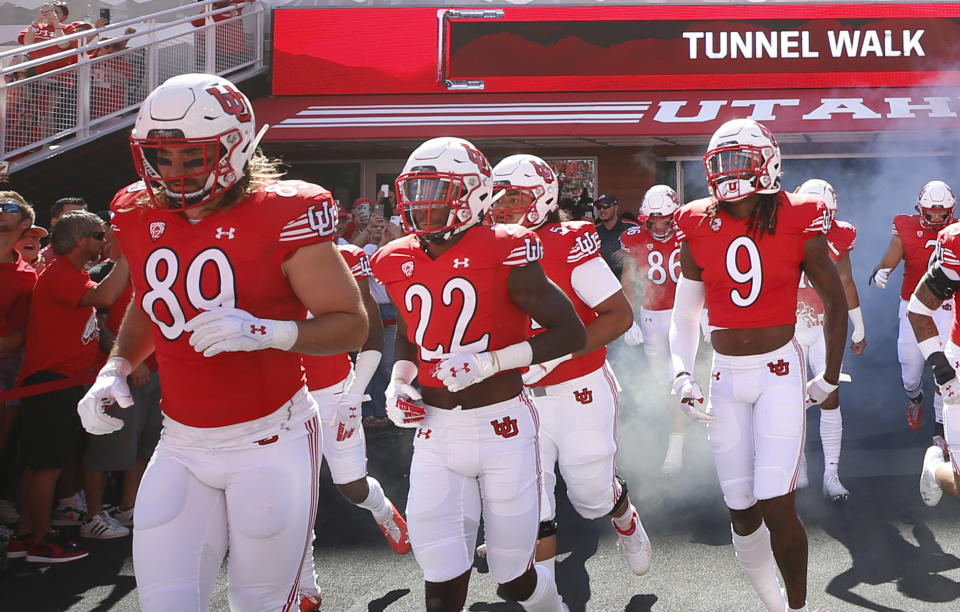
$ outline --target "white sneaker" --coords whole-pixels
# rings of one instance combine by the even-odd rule
[[[129,527],[133,527],[134,507],[132,506],[128,509],[122,511],[119,507],[111,512],[110,513],[113,518],[119,523],[124,526]]]
[[[834,502],[843,502],[847,500],[849,496],[849,492],[842,484],[839,479],[837,471],[825,471],[823,478],[823,493],[826,498]]]
[[[649,570],[652,554],[651,544],[636,512],[634,510],[630,529],[621,532],[614,521],[613,525],[619,537],[618,545],[623,551],[630,569],[637,575],[643,575]]]
[[[0,499],[0,524],[6,524],[10,525],[15,524],[19,521],[20,516],[15,505],[11,502],[4,499]]]
[[[663,474],[668,476],[676,474],[682,469],[683,459],[683,446],[684,434],[671,434],[669,440],[667,452],[661,470]]]
[[[80,525],[80,536],[85,538],[98,539],[111,539],[124,537],[130,534],[130,529],[122,525],[108,513],[103,511]]]
[[[799,489],[806,488],[809,483],[807,473],[807,463],[806,456],[804,451],[801,456],[800,466],[799,471],[796,488]]]
[[[919,483],[920,493],[925,504],[929,506],[936,506],[940,500],[943,492],[937,481],[936,474],[937,467],[945,463],[942,450],[936,445],[929,447],[925,453],[922,471]]]

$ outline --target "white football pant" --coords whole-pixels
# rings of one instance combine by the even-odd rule
[[[346,379],[324,389],[310,391],[311,395],[317,403],[322,428],[324,445],[322,454],[328,465],[333,482],[338,485],[350,483],[365,478],[367,474],[365,436],[364,429],[360,423],[351,436],[341,441],[337,440],[338,427],[335,421],[338,402]]]
[[[944,405],[943,410],[943,426],[954,473],[960,477],[960,407]],[[948,341],[945,345],[945,354],[952,364],[960,359],[960,348],[952,341]]]
[[[899,332],[897,346],[903,386],[908,395],[914,398],[920,388],[922,375],[925,361],[919,349],[913,329],[907,317],[907,301],[901,299],[899,310]],[[953,318],[952,306],[954,301],[948,299],[936,312],[933,318],[939,332],[941,340],[945,345],[948,341]]]

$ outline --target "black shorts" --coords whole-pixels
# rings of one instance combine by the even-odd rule
[[[85,393],[83,385],[25,397],[20,400],[20,415],[22,427],[22,449],[25,466],[34,469],[52,469],[63,468],[71,457],[75,456],[81,438],[82,428],[76,406]],[[68,378],[64,375],[50,371],[39,371],[27,377],[24,381],[24,387],[28,386]]]

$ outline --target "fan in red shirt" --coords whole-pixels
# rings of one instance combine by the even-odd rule
[[[399,313],[392,381],[386,392],[387,414],[400,427],[418,427],[411,467],[407,514],[411,547],[424,573],[426,608],[429,612],[459,610],[464,606],[481,514],[484,520],[490,576],[501,585],[504,595],[529,611],[560,612],[563,608],[550,570],[532,565],[539,520],[539,491],[536,411],[525,394],[520,369],[535,362],[549,361],[583,348],[584,329],[568,299],[547,278],[538,262],[543,252],[538,235],[518,225],[481,225],[493,199],[489,162],[469,141],[445,136],[423,142],[410,156],[396,182],[397,201],[406,235],[377,250],[371,261],[372,272],[387,290]],[[546,330],[528,340],[528,316],[538,321]],[[416,377],[423,393],[411,386]]]
[[[587,332],[587,344],[578,351],[532,366],[523,378],[534,398],[540,420],[539,436],[542,495],[536,562],[553,571],[556,552],[556,467],[558,462],[570,501],[580,515],[591,520],[609,515],[630,569],[639,576],[647,573],[651,559],[651,546],[637,512],[627,494],[627,483],[618,476],[616,467],[617,425],[620,386],[606,360],[606,346],[628,329],[633,315],[619,282],[601,255],[601,242],[595,225],[587,221],[561,221],[558,212],[558,180],[552,168],[538,156],[523,154],[506,157],[493,168],[492,178],[497,199],[490,212],[494,223],[517,223],[536,232],[545,250],[540,263],[548,277],[570,300]],[[543,332],[539,324],[531,322],[531,338]]]
[[[924,358],[907,315],[908,303],[928,268],[935,262],[937,254],[936,246],[938,232],[956,221],[954,214],[956,199],[954,192],[948,184],[938,179],[924,185],[919,194],[916,205],[917,214],[895,216],[893,220],[893,235],[886,251],[869,279],[882,289],[886,288],[890,274],[902,259],[904,263],[904,272],[900,290],[899,331],[897,344],[903,387],[908,398],[907,423],[911,430],[920,429],[923,419],[923,395],[921,389],[921,381],[924,365]],[[954,305],[954,300],[943,300],[933,316],[942,341],[946,342]],[[943,400],[937,389],[933,399],[936,420],[933,442],[945,449],[942,412]]]
[[[685,412],[694,420],[705,422],[724,499],[730,512],[736,557],[767,610],[804,609],[806,605],[807,548],[804,527],[796,513],[794,496],[805,436],[805,398],[819,404],[837,387],[846,335],[846,300],[837,270],[829,256],[826,236],[831,216],[822,201],[781,191],[781,150],[769,129],[747,118],[725,122],[712,136],[704,160],[711,197],[685,204],[675,216],[681,245],[681,271],[669,333],[674,372],[674,389]],[[827,344],[825,369],[807,384],[802,352],[794,339],[797,293],[802,270],[818,290],[825,307],[824,324]],[[700,333],[700,313],[705,302],[708,309],[714,352],[709,405],[703,410],[704,396],[692,372]],[[776,577],[778,565],[786,587],[786,603]]]
[[[296,597],[303,552],[309,544],[316,508],[321,444],[316,404],[306,389],[300,354],[332,354],[357,349],[368,334],[357,285],[331,241],[337,217],[329,191],[302,181],[279,181],[276,165],[255,152],[258,140],[251,103],[232,83],[216,75],[186,74],[170,78],[150,94],[141,106],[130,141],[135,166],[143,180],[119,191],[112,204],[124,254],[130,260],[135,297],[121,325],[113,353],[78,408],[85,428],[96,435],[116,431],[123,423],[105,413],[102,405],[132,403],[125,377],[154,350],[158,362],[165,430],[138,490],[134,527],[134,559],[141,607],[144,611],[206,608],[229,542],[230,598],[239,609],[279,610]],[[173,482],[179,495],[168,493]]]

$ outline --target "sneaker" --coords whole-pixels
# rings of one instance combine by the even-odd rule
[[[71,497],[60,500],[53,514],[51,524],[55,526],[74,526],[81,525],[85,518],[87,507],[83,497],[79,492]]]
[[[407,525],[405,520],[393,504],[388,500],[394,515],[384,523],[378,523],[379,527],[391,548],[399,555],[404,555],[410,551],[410,545],[407,530]]]
[[[122,525],[106,511],[101,512],[83,523],[80,528],[80,536],[85,538],[98,539],[111,539],[124,537],[130,534],[130,529]]]
[[[630,569],[637,575],[644,575],[649,569],[652,554],[651,545],[635,510],[632,515],[631,528],[625,531],[621,531],[614,521],[613,525],[618,535],[618,546],[622,549]]]
[[[949,461],[950,458],[948,445],[943,435],[934,435],[932,439],[932,444],[939,447],[943,454],[945,461]]]
[[[302,597],[300,601],[299,608],[300,612],[318,612],[321,610],[322,596],[318,594],[316,595],[307,595]]]
[[[38,543],[31,543],[28,549],[26,557],[27,562],[44,563],[60,563],[78,560],[88,556],[88,552],[79,548],[74,542],[64,537],[55,531],[51,531]]]
[[[826,498],[834,502],[845,502],[849,497],[849,491],[841,484],[837,471],[825,471],[823,478],[823,493]]]
[[[27,556],[28,549],[33,540],[33,534],[29,533],[21,536],[13,535],[8,542],[7,559],[22,558]]]
[[[134,507],[132,506],[127,509],[122,509],[118,507],[109,514],[119,523],[124,526],[129,527],[133,527]]]
[[[922,425],[923,417],[922,401],[913,402],[912,400],[908,402],[907,411],[907,423],[910,430],[915,431],[919,429]]]
[[[805,454],[805,450],[801,456],[799,471],[796,485],[796,489],[806,488],[809,484],[807,472],[807,463]]]
[[[942,495],[942,490],[937,482],[936,473],[937,468],[944,463],[943,453],[939,447],[934,445],[929,447],[925,453],[922,471],[919,484],[920,492],[922,498],[925,504],[929,506],[936,506],[940,500]]]
[[[4,499],[0,499],[0,523],[10,525],[16,524],[19,520],[20,516],[15,505],[9,501]]]

